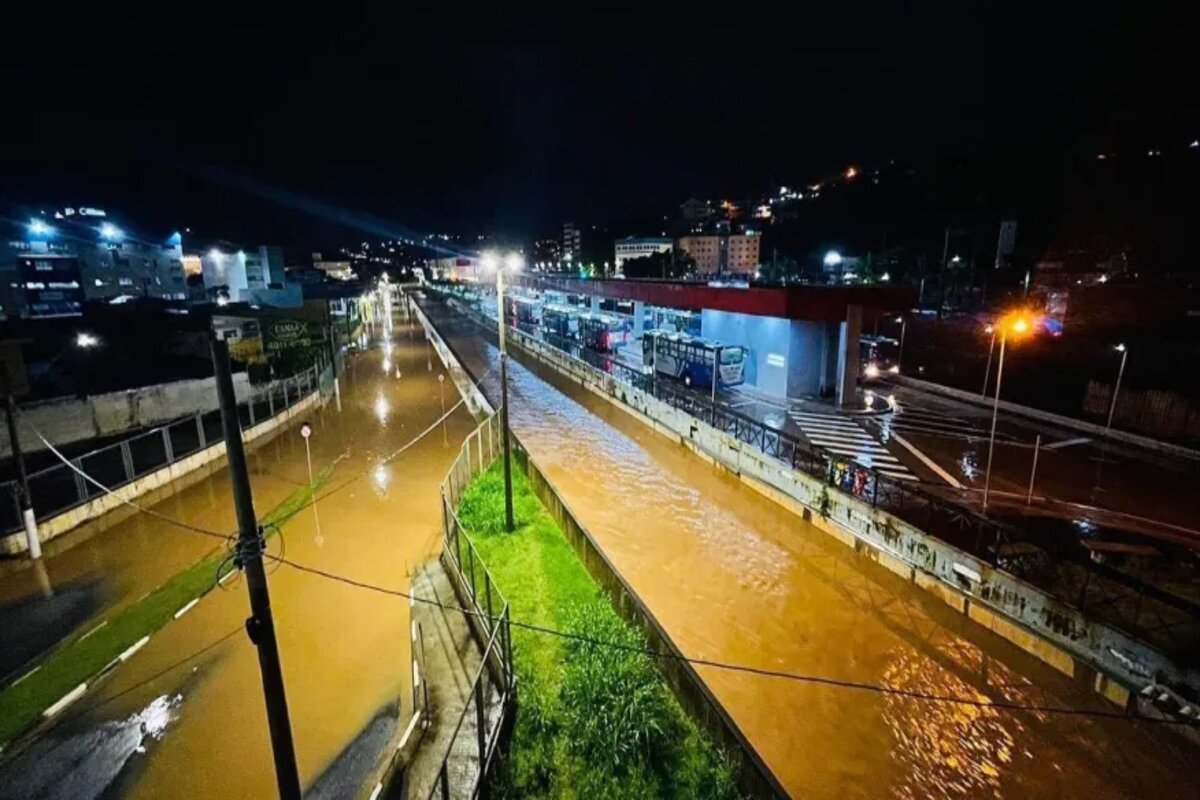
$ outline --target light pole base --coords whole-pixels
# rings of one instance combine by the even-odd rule
[[[30,558],[35,560],[41,558],[42,552],[34,510],[30,507],[23,510],[23,519]]]

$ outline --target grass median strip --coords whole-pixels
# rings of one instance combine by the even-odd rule
[[[229,555],[223,548],[177,574],[130,606],[119,611],[85,635],[65,643],[49,653],[35,669],[0,692],[0,743],[6,743],[36,723],[48,709],[77,691],[79,686],[106,672],[131,656],[155,632],[174,619],[215,586],[217,568]],[[301,486],[260,519],[267,537],[271,536],[307,504],[313,494],[330,476],[333,467],[327,467],[315,477],[313,487]],[[163,530],[163,536],[177,535]]]
[[[656,665],[645,655],[546,636],[513,627],[512,636],[520,705],[510,749],[495,778],[497,797],[735,798],[737,793],[729,763],[685,713],[666,686]],[[504,504],[503,479],[495,466],[469,486],[460,505],[460,517],[498,587],[510,603],[514,619],[637,647],[646,645],[642,634],[618,615],[589,574],[558,527],[533,494],[522,471],[513,471],[515,532],[503,534]]]

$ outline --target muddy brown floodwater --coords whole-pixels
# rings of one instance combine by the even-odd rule
[[[425,340],[397,321],[389,353],[380,345],[352,359],[342,379],[343,410],[339,413],[332,400],[311,414],[313,470],[336,464],[324,493],[355,475],[362,476],[293,518],[268,546],[273,554],[285,546],[287,559],[384,586],[406,591],[409,572],[440,549],[440,513],[437,486],[474,421],[462,406],[447,421],[445,438],[438,428],[393,461],[380,467],[380,460],[418,435],[441,415],[437,359],[429,371]],[[105,796],[217,798],[274,796],[276,791],[256,652],[240,629],[248,610],[246,587],[239,576],[160,632],[96,692],[84,697],[47,739],[64,738],[81,728],[97,732],[115,721],[152,719],[131,751],[119,750],[119,775]],[[394,713],[399,699],[405,721],[412,710],[408,602],[270,564],[270,588],[302,783],[308,787],[381,711]],[[136,596],[211,549],[211,542],[138,515],[52,555],[52,571],[98,574],[111,583],[115,596]],[[257,449],[251,463],[256,507],[261,514],[308,479],[304,449],[297,422],[276,439]],[[164,514],[222,530],[234,529],[228,475],[223,471],[154,506]],[[445,400],[448,408],[458,401],[451,383]],[[221,642],[193,659],[188,657],[215,642]],[[78,765],[64,761],[57,769],[70,770]]]
[[[1093,693],[976,625],[691,454],[594,395],[542,369],[514,364],[510,377],[512,427],[579,518],[687,656],[978,700],[1112,711]],[[796,797],[881,798],[1040,798],[1195,797],[1196,749],[1174,733],[1145,723],[941,703],[699,667],[700,673],[787,789]],[[479,331],[436,301],[425,301],[428,312],[477,376],[499,358]],[[497,385],[487,379],[488,396],[497,397]]]

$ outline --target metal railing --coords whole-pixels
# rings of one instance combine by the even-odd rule
[[[118,488],[222,442],[223,434],[219,409],[188,416],[72,458],[75,466],[109,488]],[[39,521],[59,515],[94,499],[105,492],[60,462],[29,474],[28,478],[33,507]],[[315,366],[293,376],[276,381],[252,391],[249,397],[238,404],[238,413],[244,430],[284,412],[317,390],[323,382],[323,377]],[[22,528],[16,480],[9,480],[0,485],[0,495],[7,493],[11,502],[0,502],[0,536],[12,533]]]
[[[470,614],[467,621],[482,646],[482,657],[426,800],[475,797],[486,794],[487,779],[498,750],[502,732],[515,702],[515,677],[513,672],[510,607],[463,527],[455,509],[469,483],[492,464],[500,453],[501,433],[498,416],[493,414],[467,437],[440,488],[443,511],[443,549],[454,579],[468,602]]]
[[[1110,566],[1094,562],[1086,555],[1059,546],[1047,552],[1045,539],[1011,524],[989,518],[914,481],[894,478],[713,401],[706,394],[651,376],[608,355],[596,352],[555,334],[521,325],[508,327],[510,338],[563,369],[587,367],[618,383],[629,385],[749,445],[791,467],[890,514],[1037,587],[1068,603],[1177,657],[1193,651],[1200,640],[1200,604]],[[492,335],[495,329],[494,304],[459,291],[450,294],[466,304],[468,316]],[[626,402],[616,387],[611,393]]]

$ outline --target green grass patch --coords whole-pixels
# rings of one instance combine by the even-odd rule
[[[519,702],[512,744],[495,777],[494,790],[500,798],[733,798],[738,796],[729,761],[696,726],[668,690],[653,659],[644,654],[568,640],[513,627],[512,638]],[[523,472],[513,471],[515,532],[504,534],[503,472],[496,465],[470,485],[460,502],[460,517],[516,620],[572,632],[597,640],[644,648],[643,634],[619,616],[533,493]]]
[[[215,587],[217,568],[228,555],[223,547],[173,576],[141,600],[116,612],[104,627],[82,640],[77,636],[49,653],[41,662],[37,672],[0,692],[0,742],[7,742],[38,721],[43,711],[81,683],[91,680],[112,661],[133,644],[163,627],[181,607]],[[332,473],[332,467],[328,467],[314,478],[314,487],[304,486],[294,491],[282,502],[260,519],[268,538],[308,503],[314,489],[319,488]]]

